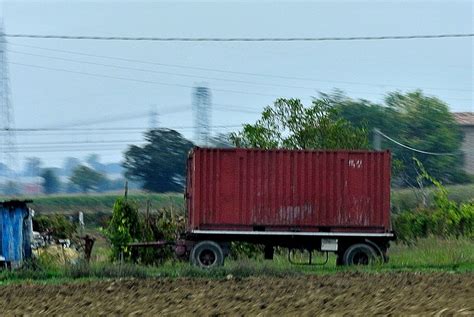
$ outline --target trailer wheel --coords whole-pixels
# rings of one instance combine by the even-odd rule
[[[342,261],[344,265],[365,265],[372,264],[376,261],[377,257],[377,253],[370,245],[361,243],[359,244],[355,244],[351,246],[345,251],[343,256]]]
[[[224,262],[224,256],[223,251],[219,244],[212,241],[201,241],[194,246],[191,252],[191,260],[192,264],[198,266],[202,268],[210,268],[220,266],[222,266]]]

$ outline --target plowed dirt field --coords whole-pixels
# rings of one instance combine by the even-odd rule
[[[59,285],[47,284],[12,284],[0,287],[0,311],[2,315],[36,314],[41,313],[51,315],[181,315],[260,315],[268,316],[305,315],[310,316],[334,314],[339,315],[399,315],[474,316],[474,274],[424,273],[390,273],[384,274],[342,273],[336,275],[281,278],[263,277],[215,279],[135,279],[76,282]]]

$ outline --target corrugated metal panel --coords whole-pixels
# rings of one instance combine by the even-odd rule
[[[389,208],[390,194],[390,152],[346,151],[304,151],[237,149],[213,149],[195,148],[190,156],[188,167],[187,203],[189,216],[188,229],[269,230],[324,231],[346,231],[385,232],[390,230]]]
[[[25,203],[16,201],[11,202],[4,202],[0,204],[0,254],[4,257],[6,261],[18,264],[28,256],[30,252],[29,230],[28,222],[24,219],[29,216],[29,211]]]

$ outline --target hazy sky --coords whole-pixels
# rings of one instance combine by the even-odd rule
[[[307,102],[320,91],[328,92],[336,87],[345,91],[350,97],[381,101],[386,92],[396,90],[406,91],[418,88],[447,102],[453,111],[473,111],[473,39],[463,39],[326,42],[232,43],[206,43],[144,42],[38,39],[9,39],[9,67],[16,128],[64,127],[72,124],[76,128],[119,127],[148,127],[150,106],[155,104],[160,114],[159,126],[175,127],[187,137],[192,137],[191,86],[204,82],[211,89],[213,102],[212,123],[214,132],[232,131],[240,123],[256,121],[258,111],[279,96],[300,98]],[[358,36],[463,33],[473,33],[473,2],[436,1],[300,2],[251,1],[247,2],[214,2],[154,2],[75,1],[53,2],[6,1],[2,7],[6,33],[120,36],[203,37],[283,37]],[[49,165],[59,165],[65,156],[81,157],[91,152],[98,152],[105,161],[119,160],[125,145],[141,139],[140,132],[106,133],[93,130],[55,135],[40,133],[17,134],[19,156],[40,156]],[[88,56],[83,54],[138,60],[144,63]],[[87,145],[78,142],[88,141],[99,142],[105,140],[115,141],[106,145],[95,143]],[[91,73],[110,77],[102,78],[73,72]],[[79,126],[86,121],[102,122],[94,125]],[[255,75],[236,74],[231,72],[247,72]],[[221,71],[201,70],[191,67],[212,69]],[[125,117],[132,119],[121,121],[113,120]],[[277,76],[304,78],[296,80]],[[88,152],[76,152],[80,147]],[[57,51],[68,51],[82,55]]]

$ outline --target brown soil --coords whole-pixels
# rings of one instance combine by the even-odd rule
[[[323,315],[410,315],[414,314],[444,316],[461,315],[474,315],[474,274],[457,274],[439,273],[431,274],[401,273],[379,274],[345,273],[336,275],[287,278],[255,277],[242,279],[230,278],[223,280],[179,279],[116,280],[73,283],[60,285],[19,284],[0,287],[0,310],[2,315],[34,314],[75,315],[213,315],[304,315],[310,316]]]

